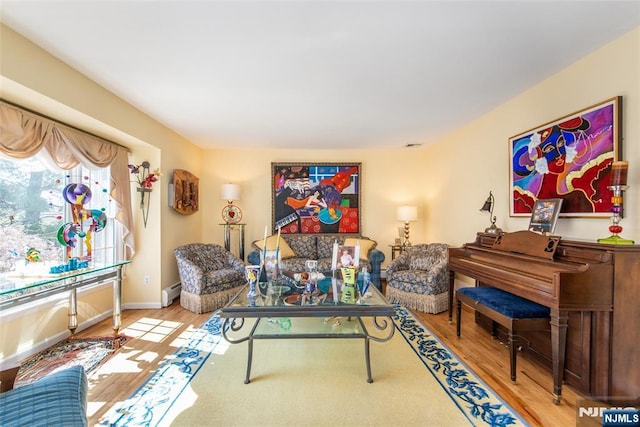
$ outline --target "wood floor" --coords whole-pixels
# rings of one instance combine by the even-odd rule
[[[431,330],[496,392],[504,399],[529,423],[536,426],[570,426],[576,423],[576,399],[582,397],[566,385],[563,391],[562,405],[553,405],[551,396],[552,382],[551,373],[539,364],[524,357],[518,357],[518,380],[516,385],[512,384],[509,377],[508,351],[506,347],[496,340],[492,340],[488,333],[475,325],[472,312],[463,312],[462,338],[458,339],[455,333],[455,324],[449,324],[446,312],[436,315],[415,313]],[[129,397],[167,357],[172,355],[192,329],[204,322],[211,314],[197,315],[181,308],[175,301],[170,307],[159,310],[125,310],[122,317],[123,325],[122,332],[135,338],[127,342],[90,380],[88,412],[90,425],[95,425],[108,409]],[[111,318],[76,334],[80,336],[93,336],[111,333]]]

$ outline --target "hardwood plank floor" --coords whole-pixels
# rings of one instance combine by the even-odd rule
[[[582,397],[566,385],[563,390],[563,401],[561,405],[554,405],[551,398],[552,382],[551,373],[538,363],[518,355],[518,384],[511,384],[509,372],[508,349],[496,340],[492,340],[488,333],[474,324],[471,312],[464,311],[462,337],[458,339],[455,333],[455,324],[449,324],[447,312],[436,315],[415,313],[438,338],[464,361],[466,365],[480,375],[483,380],[515,409],[530,424],[536,426],[570,426],[576,423],[576,399]],[[170,307],[159,310],[125,310],[122,315],[123,333],[136,338],[129,341],[90,379],[88,412],[90,425],[95,425],[111,407],[128,398],[158,367],[168,357],[183,343],[190,330],[197,327],[209,317],[211,313],[197,315],[181,308],[178,302],[174,302]],[[94,336],[112,333],[110,318],[88,329],[78,332],[77,336]]]
[[[560,405],[553,404],[552,399],[553,381],[551,371],[536,361],[526,355],[517,353],[517,384],[512,383],[510,377],[509,352],[506,344],[491,338],[490,333],[475,324],[473,311],[463,309],[461,337],[456,337],[456,324],[448,322],[448,313],[444,312],[436,315],[414,312],[433,333],[471,369],[479,375],[485,383],[497,393],[532,426],[576,426],[576,400],[584,397],[569,386],[563,385],[563,398]]]

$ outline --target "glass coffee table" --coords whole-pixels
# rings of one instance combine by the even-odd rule
[[[317,295],[314,299],[302,301],[302,295],[297,289],[289,288],[285,291],[281,289],[272,290],[267,294],[252,298],[247,297],[248,286],[240,291],[218,314],[224,319],[222,333],[225,339],[233,345],[248,341],[248,355],[245,384],[249,384],[253,354],[253,341],[259,339],[363,339],[365,346],[365,359],[367,374],[367,382],[372,383],[370,356],[370,341],[385,342],[392,338],[395,330],[392,319],[394,308],[375,287],[371,286],[364,297],[359,298],[355,304],[342,303],[338,289],[337,299],[331,290],[327,293]],[[241,330],[245,324],[246,319],[255,319],[255,323],[248,328],[246,334],[238,337],[229,335]]]

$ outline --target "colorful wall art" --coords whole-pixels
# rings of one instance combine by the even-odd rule
[[[510,176],[510,188],[511,192],[510,209],[511,216],[530,216],[538,199],[562,199],[562,208],[559,216],[570,217],[609,216],[611,208],[611,190],[607,188],[610,182],[611,164],[620,156],[621,97],[616,97],[515,136],[509,139],[509,152],[511,161]]]
[[[337,233],[360,234],[360,225],[361,163],[272,163],[272,207],[273,231],[280,229],[283,234],[295,234]]]

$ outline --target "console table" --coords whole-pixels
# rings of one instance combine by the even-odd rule
[[[60,274],[29,276],[29,272],[23,274],[7,273],[0,276],[0,310],[18,306],[64,292],[69,292],[69,318],[68,327],[73,335],[78,326],[77,315],[77,289],[80,288],[113,281],[113,326],[114,334],[117,335],[121,325],[122,268],[132,261],[121,261],[106,265],[95,265],[85,269],[75,270]]]

